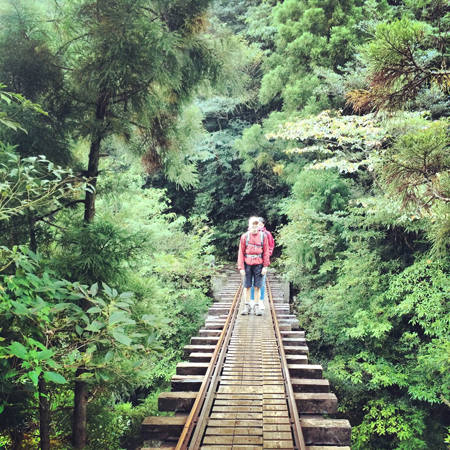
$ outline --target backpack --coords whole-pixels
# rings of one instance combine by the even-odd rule
[[[250,244],[251,245],[263,249],[264,235],[265,233],[262,231],[260,231],[260,245],[252,244]],[[246,246],[245,250],[246,250],[248,245],[249,245],[250,235],[250,234],[249,230],[246,234]],[[264,250],[261,254],[261,258],[264,252]],[[254,257],[260,256],[258,255],[254,255]]]

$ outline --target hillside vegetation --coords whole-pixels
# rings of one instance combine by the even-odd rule
[[[139,425],[144,416],[156,414],[156,393],[166,388],[190,336],[199,328],[209,303],[209,279],[223,261],[235,261],[238,241],[250,215],[263,215],[277,242],[275,265],[294,287],[293,306],[308,336],[312,361],[323,365],[341,404],[339,414],[352,422],[352,450],[444,450],[450,448],[450,99],[450,3],[445,0],[76,0],[7,0],[0,9],[0,447],[11,449],[139,449]]]

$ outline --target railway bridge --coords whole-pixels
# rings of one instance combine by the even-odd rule
[[[277,275],[268,273],[264,316],[241,316],[242,288],[240,275],[237,269],[228,279],[220,294],[220,300],[211,307],[204,326],[184,349],[186,362],[178,363],[176,375],[171,380],[171,392],[162,393],[159,398],[159,411],[175,411],[174,417],[147,417],[142,424],[142,438],[163,448],[174,450],[255,450],[259,449],[314,450],[350,450],[351,427],[347,420],[329,418],[337,413],[337,398],[329,389],[329,381],[323,378],[321,365],[309,364],[304,330],[299,330],[299,323],[295,316],[290,314],[288,299],[284,298]],[[155,450],[156,447],[146,447],[141,450]]]

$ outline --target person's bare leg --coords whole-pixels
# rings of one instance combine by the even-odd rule
[[[263,275],[262,284],[263,282],[260,292],[260,299],[259,306],[261,310],[264,310],[265,308],[264,303],[265,293],[266,275]]]
[[[249,314],[254,307],[255,302],[253,301],[255,300],[251,300],[251,288],[245,288],[245,303],[243,311],[241,313],[242,315],[246,315]]]
[[[260,288],[255,287],[254,290],[254,299],[256,304],[258,304],[260,302],[260,298],[261,292]]]
[[[248,288],[246,294],[246,303],[247,301],[250,305],[250,309],[253,310],[254,310],[255,302],[255,300],[252,300],[251,297],[251,288]],[[255,292],[255,297],[256,295],[256,290]]]
[[[260,288],[256,288],[255,286],[254,290],[255,304],[255,315],[260,316],[262,315],[262,309],[259,307],[261,306],[260,297],[261,292]]]

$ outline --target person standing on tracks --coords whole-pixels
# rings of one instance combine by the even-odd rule
[[[258,217],[258,230],[263,231],[265,235],[265,239],[267,238],[268,243],[269,247],[269,257],[271,257],[275,246],[274,239],[272,235],[265,227],[265,221],[263,217]],[[265,291],[266,275],[263,275],[262,284],[260,291],[259,310],[262,311],[265,309],[263,301],[265,297]],[[251,290],[250,301],[254,301],[254,288],[252,284]]]
[[[259,222],[258,217],[251,217],[249,220],[249,230],[241,236],[240,241],[238,255],[238,268],[242,276],[246,275],[244,280],[245,298],[245,305],[241,314],[245,315],[249,314],[252,309],[257,316],[263,315],[260,306],[260,296],[263,276],[267,274],[267,269],[270,264],[269,247],[269,243],[263,231],[259,231]],[[254,291],[255,297],[253,302],[250,298],[251,293],[252,281],[254,286]]]

